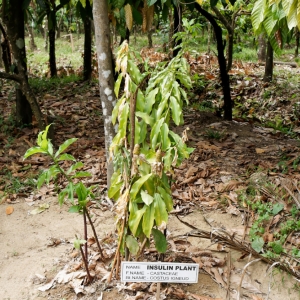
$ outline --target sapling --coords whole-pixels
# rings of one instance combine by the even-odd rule
[[[35,154],[43,154],[49,157],[53,163],[50,167],[42,172],[37,181],[37,187],[39,190],[44,183],[49,184],[50,181],[55,179],[59,174],[65,178],[68,182],[65,188],[60,191],[58,195],[58,202],[62,206],[66,199],[71,203],[71,207],[69,208],[69,212],[76,212],[84,215],[84,240],[80,240],[76,239],[74,243],[74,247],[78,248],[79,245],[87,272],[88,276],[88,280],[90,283],[91,278],[88,271],[88,256],[86,239],[87,241],[87,222],[86,217],[89,221],[101,256],[103,258],[102,250],[94,226],[87,208],[89,201],[95,197],[92,191],[95,187],[94,186],[86,187],[82,181],[80,181],[81,178],[92,177],[91,173],[79,170],[85,165],[82,162],[78,161],[71,155],[64,152],[70,145],[77,141],[77,138],[72,138],[67,140],[59,146],[59,149],[54,153],[53,145],[50,139],[47,138],[48,131],[51,124],[46,127],[46,129],[38,134],[37,146],[28,149],[24,155],[24,159]],[[64,161],[70,161],[74,163],[67,169],[62,167]],[[80,246],[84,243],[85,251],[84,256]]]

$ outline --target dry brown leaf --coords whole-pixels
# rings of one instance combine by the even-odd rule
[[[14,209],[14,207],[13,206],[10,206],[6,207],[6,215],[9,215],[13,213]]]
[[[255,150],[257,154],[261,154],[267,151],[266,149],[258,148],[255,149]]]
[[[197,300],[223,300],[220,298],[213,298],[206,296],[198,295],[191,293],[187,293],[187,295],[192,297]]]

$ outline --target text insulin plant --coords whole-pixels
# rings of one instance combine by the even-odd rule
[[[134,61],[129,50],[128,43],[124,42],[117,53],[116,66],[116,71],[120,72],[115,85],[115,93],[118,98],[121,82],[124,81],[124,90],[113,111],[112,122],[118,125],[118,131],[111,144],[110,151],[114,164],[114,173],[111,180],[111,186],[108,192],[108,196],[116,200],[115,210],[117,218],[117,227],[119,234],[119,245],[116,258],[120,252],[124,254],[127,247],[132,255],[140,254],[144,246],[149,243],[151,234],[154,240],[156,249],[161,253],[165,252],[167,248],[166,236],[161,232],[166,228],[169,213],[173,208],[173,204],[169,182],[169,177],[173,172],[173,168],[181,163],[183,159],[188,158],[193,149],[186,146],[185,142],[186,134],[182,138],[170,129],[171,120],[177,125],[183,124],[183,114],[182,110],[183,102],[188,102],[186,92],[181,86],[188,88],[192,87],[189,72],[189,66],[186,60],[179,55],[167,63],[161,64],[154,69],[148,72],[141,73]]]

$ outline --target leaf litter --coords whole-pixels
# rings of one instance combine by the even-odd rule
[[[240,196],[247,193],[250,185],[257,191],[256,198],[266,202],[283,204],[283,210],[273,218],[264,224],[268,230],[264,236],[264,242],[272,242],[282,220],[289,218],[293,203],[300,208],[299,175],[299,143],[291,138],[300,133],[297,115],[296,98],[283,93],[289,72],[285,71],[275,79],[280,87],[275,90],[276,83],[265,86],[257,75],[261,70],[256,64],[236,63],[231,73],[233,96],[237,110],[236,119],[232,122],[224,121],[210,112],[196,110],[192,103],[211,101],[215,107],[221,107],[221,89],[216,88],[218,77],[214,57],[199,56],[196,60],[188,55],[192,70],[208,81],[205,92],[193,94],[191,108],[186,109],[185,125],[175,129],[178,133],[186,130],[190,146],[196,148],[189,160],[184,162],[174,173],[173,178],[172,192],[174,199],[174,210],[171,214],[188,218],[192,214],[200,214],[211,229],[207,231],[195,227],[174,238],[174,230],[170,234],[169,247],[163,261],[176,262],[194,262],[199,264],[201,272],[211,278],[234,299],[239,291],[243,297],[259,299],[268,292],[260,290],[259,286],[250,275],[250,271],[238,267],[235,262],[229,262],[234,250],[243,253],[244,257],[239,261],[258,256],[270,265],[276,264],[300,279],[298,262],[288,253],[282,253],[280,260],[263,258],[251,248],[248,236],[250,227],[258,216]],[[56,145],[61,144],[66,138],[77,137],[78,141],[70,148],[71,154],[84,162],[87,171],[91,172],[93,176],[88,181],[89,185],[97,185],[96,199],[91,204],[90,209],[96,222],[101,213],[112,208],[110,200],[104,197],[106,190],[106,174],[104,142],[104,134],[102,126],[102,116],[97,85],[74,82],[62,88],[51,90],[39,95],[42,110],[55,117]],[[61,270],[48,283],[39,287],[41,291],[53,290],[53,296],[57,288],[63,289],[66,284],[70,287],[69,295],[76,294],[84,299],[84,294],[89,300],[93,294],[96,300],[108,289],[112,292],[116,286],[119,293],[123,293],[125,299],[154,299],[156,284],[136,283],[120,285],[116,279],[111,286],[105,286],[105,280],[110,273],[109,265],[115,253],[117,237],[112,233],[101,240],[106,261],[100,261],[95,243],[92,239],[87,242],[91,252],[89,266],[92,276],[96,279],[91,286],[85,286],[86,275],[80,256],[74,252],[61,266]],[[1,185],[7,190],[14,187],[6,174],[11,173],[13,177],[25,182],[29,177],[34,179],[40,171],[47,167],[48,160],[37,155],[26,161],[21,160],[25,150],[34,144],[37,134],[37,129],[24,128],[2,133],[1,145],[6,151],[1,151],[0,163],[1,167]],[[50,197],[56,198],[56,186],[50,185],[38,191],[31,185],[24,185],[20,188],[1,196],[3,202],[11,205],[13,211],[14,205],[22,199],[32,207],[31,214],[39,213],[49,208],[45,202]],[[183,285],[163,285],[160,298],[169,299],[220,299],[212,292],[205,294],[188,292],[189,288]],[[215,220],[209,218],[210,213],[217,213],[216,216],[227,215],[240,221],[240,225],[225,227],[221,219]],[[299,247],[300,243],[298,232],[291,232],[285,241],[286,245]],[[143,260],[157,261],[158,257],[154,247],[150,246],[142,255]],[[188,240],[192,237],[210,241],[211,247],[202,249],[194,245]],[[11,109],[11,102],[1,103],[4,112],[3,117],[8,117]],[[292,135],[285,135],[278,130],[282,125],[290,127]],[[9,84],[4,83],[3,95],[5,99],[11,90]],[[59,247],[61,240],[52,238],[48,246]],[[262,127],[266,120],[274,120],[271,128]],[[153,61],[163,59],[157,53],[153,53]],[[294,86],[288,93],[298,94],[298,88]],[[57,185],[63,188],[66,183],[58,179]],[[37,275],[41,283],[45,281],[44,275]],[[210,136],[214,132],[221,133],[219,138]],[[97,293],[97,288],[101,288],[101,294]],[[9,142],[9,135],[14,138]]]

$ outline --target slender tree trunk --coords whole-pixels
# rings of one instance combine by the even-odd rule
[[[182,9],[180,5],[173,5],[174,9],[174,34],[178,32],[182,31]],[[174,39],[173,44],[173,57],[177,56],[180,50],[179,48],[175,49],[174,48],[178,46],[182,43],[181,39],[180,39],[176,41]]]
[[[11,70],[11,54],[8,37],[6,32],[2,24],[0,22],[0,30],[3,36],[3,42],[1,42],[1,46],[2,54],[1,58],[4,64],[5,72],[9,73]]]
[[[268,40],[267,49],[267,53],[265,65],[265,73],[263,79],[264,82],[270,82],[272,81],[273,71],[273,49],[270,42]]]
[[[3,68],[4,67],[3,58],[2,48],[0,45],[0,68]],[[2,33],[0,29],[0,44],[2,40]]]
[[[147,32],[148,44],[148,48],[153,48],[153,43],[152,39],[153,29],[152,29]]]
[[[122,37],[121,35],[120,44],[120,45],[125,41],[123,40],[127,40],[127,41],[129,45],[130,32],[128,28],[126,28],[126,32],[125,37]]]
[[[112,55],[110,43],[110,34],[108,14],[108,8],[107,1],[103,0],[93,0],[93,16],[95,27],[95,36],[98,59],[99,79],[100,98],[102,106],[103,114],[105,138],[105,143],[107,163],[107,186],[110,187],[111,178],[113,171],[113,166],[112,162],[109,158],[109,148],[115,133],[114,127],[111,121],[112,111],[116,103],[116,100],[114,92],[114,82],[112,66]]]
[[[51,78],[57,76],[56,58],[55,47],[55,28],[51,28],[48,32],[49,36],[49,60],[50,74]]]
[[[258,59],[259,61],[264,62],[266,61],[266,54],[267,46],[266,37],[264,33],[263,33],[259,35],[258,40],[258,52],[257,50]]]
[[[299,51],[299,44],[300,36],[300,32],[297,26],[295,29],[295,37],[296,39],[295,43],[296,41],[295,50],[295,57],[298,57]]]
[[[170,8],[169,13],[169,34],[168,45],[168,49],[173,49],[174,47],[173,42],[174,26],[173,16],[173,12]]]
[[[22,3],[18,0],[11,0],[8,2],[4,0],[8,6],[5,6],[6,10],[3,12],[4,18],[3,18],[7,28],[7,35],[9,40],[16,65],[17,70],[18,74],[14,75],[5,73],[0,75],[1,78],[9,78],[7,79],[17,78],[13,80],[16,80],[20,85],[20,89],[22,90],[22,94],[26,97],[21,97],[20,103],[17,103],[17,105],[22,105],[20,109],[22,114],[26,112],[28,113],[28,106],[27,101],[29,102],[30,106],[35,117],[41,130],[45,128],[45,123],[46,123],[44,119],[37,101],[29,86],[27,75],[26,54],[25,42],[24,25],[24,12],[22,9]],[[25,116],[21,116],[22,121],[23,119],[32,120],[30,115]]]
[[[201,7],[198,3],[195,3],[195,7],[211,24],[214,30],[215,35],[217,43],[218,61],[219,65],[220,75],[222,86],[224,98],[224,119],[227,120],[232,120],[232,103],[230,91],[230,83],[229,76],[227,71],[226,60],[224,54],[224,48],[222,36],[222,30],[212,15]]]
[[[30,44],[30,50],[33,51],[37,48],[36,44],[35,43],[33,29],[30,25],[27,25],[27,29],[29,34]]]
[[[84,21],[84,63],[83,70],[84,80],[89,80],[91,79],[92,71],[92,51],[91,46],[92,42],[91,29],[91,20],[89,16],[90,13],[92,9],[89,1],[86,1],[86,8],[85,6],[86,13],[86,17]]]
[[[210,55],[211,49],[211,25],[208,21],[207,36],[207,49],[208,55]]]
[[[47,53],[48,51],[48,22],[46,19],[43,30],[44,32],[44,36],[43,34],[44,38],[44,49]]]

